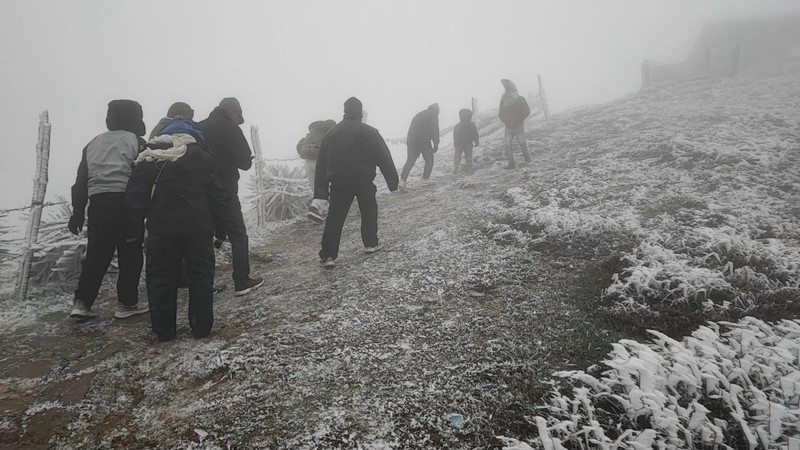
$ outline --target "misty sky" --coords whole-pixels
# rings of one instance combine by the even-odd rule
[[[104,130],[107,104],[111,99],[130,98],[142,103],[148,132],[174,101],[186,101],[196,110],[195,120],[203,120],[223,96],[236,96],[244,107],[244,133],[249,138],[251,125],[258,125],[265,158],[294,157],[296,142],[306,133],[308,122],[319,119],[341,119],[343,102],[352,95],[362,99],[369,121],[386,137],[404,137],[413,114],[438,101],[442,128],[455,122],[459,108],[469,107],[471,97],[478,97],[480,109],[496,108],[502,91],[500,78],[514,79],[522,94],[536,90],[536,74],[542,74],[552,111],[611,100],[638,90],[641,61],[678,62],[685,57],[705,22],[745,16],[779,14],[800,9],[798,0],[668,0],[500,1],[491,0],[415,1],[359,0],[301,1],[217,1],[1,0],[0,9],[0,209],[30,204],[39,112],[49,110],[52,126],[51,167],[47,198],[51,202],[57,194],[68,196],[85,143]]]

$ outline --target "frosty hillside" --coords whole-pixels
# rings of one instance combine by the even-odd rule
[[[69,290],[54,283],[37,288],[26,302],[3,300],[0,377],[0,444],[36,448],[283,448],[287,449],[490,448],[800,448],[800,172],[800,61],[795,58],[743,66],[736,77],[701,76],[657,83],[618,101],[536,119],[526,124],[533,164],[505,171],[501,127],[489,114],[477,119],[481,145],[475,148],[475,172],[452,175],[452,147],[442,145],[429,185],[413,187],[423,168],[412,170],[407,194],[391,193],[379,184],[379,220],[386,249],[375,255],[362,254],[356,217],[345,224],[338,267],[326,272],[317,264],[320,228],[302,217],[269,223],[252,239],[253,268],[268,276],[267,285],[251,297],[235,297],[228,290],[215,298],[216,326],[209,340],[193,341],[184,326],[177,341],[158,346],[148,332],[148,319],[71,324],[65,317]],[[114,289],[107,285],[97,303],[102,317],[110,317]],[[218,280],[229,276],[229,256],[224,248],[218,256]]]

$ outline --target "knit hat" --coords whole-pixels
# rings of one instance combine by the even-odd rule
[[[244,124],[244,121],[242,113],[242,109],[238,100],[234,97],[225,98],[220,102],[219,107],[228,113],[234,122],[238,125]]]
[[[138,102],[130,100],[112,100],[108,105],[106,121],[107,128],[111,131],[123,130],[131,132],[138,136],[144,136],[146,129],[143,119],[143,113],[141,105]]]
[[[352,97],[345,101],[344,106],[344,114],[345,118],[357,119],[361,119],[363,115],[363,107],[361,101],[355,97]]]
[[[170,118],[183,117],[181,118],[193,119],[194,115],[194,111],[187,103],[181,102],[175,102],[170,106],[168,111],[166,117]]]
[[[436,112],[438,115],[439,110],[439,106],[438,103],[433,103],[435,104],[432,104],[426,109],[431,110],[432,110]]]

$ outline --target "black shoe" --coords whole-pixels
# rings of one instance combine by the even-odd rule
[[[243,282],[236,284],[235,289],[234,296],[242,296],[247,294],[253,290],[256,289],[264,284],[264,279],[259,277],[254,279],[249,278]]]

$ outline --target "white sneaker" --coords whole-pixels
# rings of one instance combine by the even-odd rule
[[[70,313],[70,318],[83,319],[89,319],[96,318],[97,314],[89,310],[82,301],[78,299],[74,299],[73,307]]]
[[[149,304],[145,303],[138,303],[132,306],[128,306],[118,303],[117,308],[113,316],[118,319],[122,319],[141,314],[149,312]]]
[[[380,243],[376,245],[371,247],[365,247],[365,253],[369,254],[374,253],[382,249],[383,248],[383,244]]]

